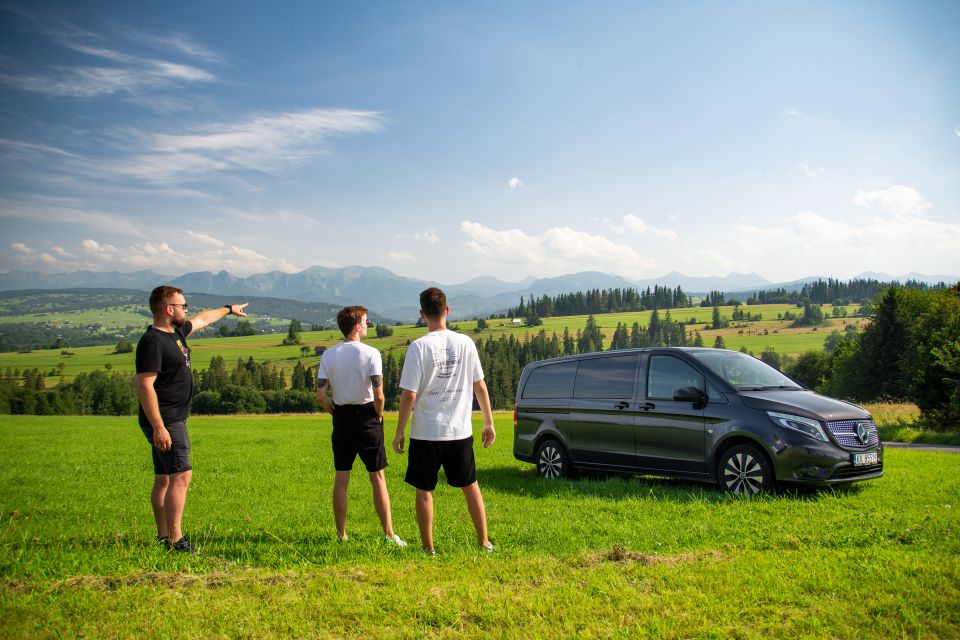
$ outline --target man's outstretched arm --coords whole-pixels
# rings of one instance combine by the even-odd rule
[[[234,304],[205,310],[199,313],[191,319],[192,328],[191,333],[199,330],[229,315],[235,315],[239,317],[246,317],[244,310],[248,303]]]

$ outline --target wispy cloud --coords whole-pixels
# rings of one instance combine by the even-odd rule
[[[512,177],[507,183],[508,187],[512,190],[522,189],[525,188],[525,184],[520,178],[516,177]]]
[[[215,247],[223,247],[224,243],[220,240],[206,234],[198,233],[188,229],[186,232],[189,238],[203,245]]]
[[[807,162],[801,162],[797,165],[803,174],[812,179],[817,179],[823,176],[825,172],[824,168],[820,166],[811,167]]]
[[[119,94],[132,95],[180,84],[215,81],[217,77],[213,73],[189,64],[139,55],[133,51],[148,46],[181,56],[187,56],[200,62],[221,62],[220,57],[182,34],[153,36],[121,31],[120,35],[124,42],[108,43],[107,37],[84,29],[55,16],[37,14],[29,10],[5,8],[5,11],[19,17],[27,31],[37,33],[59,46],[112,65],[91,65],[89,60],[82,60],[77,64],[55,64],[32,68],[29,61],[17,58],[0,77],[0,83],[24,91],[54,97],[89,98]]]
[[[185,134],[139,134],[143,151],[104,165],[102,169],[111,174],[119,174],[154,183],[192,181],[205,178],[211,173],[238,170],[253,170],[271,174],[300,165],[325,153],[327,140],[338,135],[379,132],[383,127],[383,118],[379,112],[342,109],[315,108],[285,113],[258,115],[240,121],[209,123]]]
[[[387,253],[387,258],[392,261],[411,261],[415,259],[415,257],[412,253],[408,252],[394,252],[392,251]]]
[[[786,116],[791,117],[799,118],[805,121],[812,121],[813,119],[811,116],[805,113],[798,108],[794,107],[787,107],[782,111],[782,115]]]
[[[118,214],[87,210],[77,207],[50,205],[4,199],[0,199],[0,219],[18,219],[34,222],[41,219],[46,223],[55,223],[61,226],[87,231],[99,231],[114,234],[122,234],[135,237],[145,237],[144,230],[128,217]]]

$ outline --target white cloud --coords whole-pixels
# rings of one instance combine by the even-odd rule
[[[851,277],[865,271],[883,271],[897,274],[915,271],[930,273],[956,273],[960,265],[955,257],[956,248],[960,246],[960,223],[942,223],[902,212],[917,211],[917,199],[907,199],[907,205],[897,198],[890,199],[866,194],[860,199],[870,203],[885,204],[884,212],[865,221],[854,222],[811,211],[802,211],[764,226],[745,224],[735,225],[721,243],[735,247],[754,265],[771,265],[766,277],[794,278],[813,275],[833,275],[837,277]],[[753,265],[750,270],[764,271]],[[779,268],[780,273],[771,273]]]
[[[413,240],[416,242],[424,242],[428,244],[436,244],[440,242],[440,238],[433,229],[423,232],[419,232],[412,235]]]
[[[35,254],[37,252],[35,250],[20,242],[16,242],[11,244],[11,248],[16,252],[20,254],[27,255]]]
[[[411,261],[415,259],[415,257],[412,253],[408,252],[394,252],[392,251],[387,254],[388,259],[394,261]]]
[[[188,230],[186,232],[189,237],[201,244],[216,247],[223,247],[225,243],[209,235]]]
[[[525,187],[524,182],[520,178],[516,177],[512,177],[507,183],[509,188],[512,190],[521,189]]]
[[[874,207],[886,212],[901,216],[918,216],[931,207],[931,203],[927,202],[920,193],[911,187],[902,185],[895,185],[883,190],[858,191],[853,200],[857,206],[869,208]]]
[[[60,246],[53,246],[51,249],[52,252],[63,258],[71,258],[75,256]]]
[[[290,273],[302,270],[299,266],[283,258],[272,258],[252,249],[231,245],[188,254],[176,249],[166,242],[145,242],[133,244],[122,248],[88,238],[82,241],[82,247],[95,269],[104,270],[132,270],[153,269],[159,271],[216,271],[225,270],[233,274],[242,275],[277,270]]]
[[[655,265],[654,261],[640,256],[632,247],[614,242],[603,236],[577,231],[567,227],[548,228],[541,236],[530,235],[519,229],[496,230],[474,222],[467,220],[461,223],[461,229],[468,237],[467,245],[478,255],[480,267],[511,265],[520,267],[542,275],[555,275],[585,270],[597,270],[630,275],[638,275],[649,272]]]
[[[670,240],[676,240],[678,235],[673,229],[664,229],[653,227],[647,224],[640,218],[632,214],[623,215],[622,221],[626,229],[638,235],[652,234]]]

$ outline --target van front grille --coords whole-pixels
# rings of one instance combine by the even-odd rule
[[[879,435],[875,423],[871,420],[843,420],[827,422],[828,427],[835,440],[842,446],[849,448],[867,448],[879,444]],[[861,434],[866,440],[861,439]]]

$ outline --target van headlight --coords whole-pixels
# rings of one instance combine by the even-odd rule
[[[821,425],[818,421],[809,418],[788,414],[767,411],[768,415],[775,424],[804,434],[817,440],[828,442],[828,439]]]

